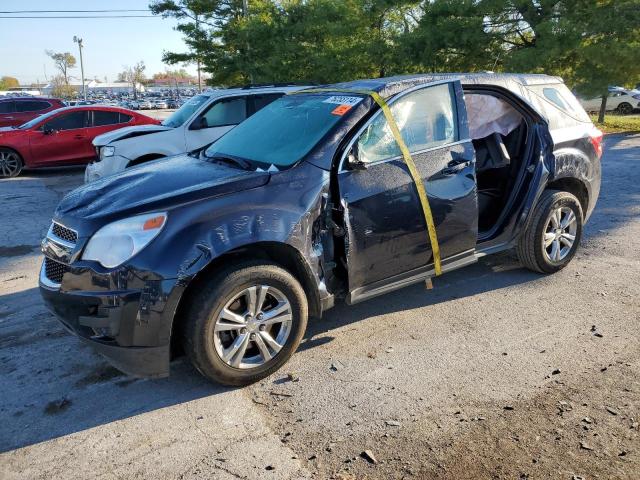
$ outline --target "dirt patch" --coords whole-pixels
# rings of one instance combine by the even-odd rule
[[[0,246],[0,257],[11,257],[22,256],[30,253],[39,246],[35,245],[18,245],[16,246]]]
[[[49,402],[44,409],[44,413],[48,415],[55,415],[63,412],[71,406],[72,402],[66,398],[61,398],[61,399]]]
[[[277,426],[274,430],[284,432],[281,440],[308,462],[308,467],[322,478],[389,479],[474,479],[595,478],[636,479],[640,468],[640,380],[637,375],[640,359],[619,360],[588,373],[590,382],[583,383],[553,378],[543,388],[543,392],[531,399],[506,404],[476,403],[459,399],[462,408],[449,412],[416,412],[415,419],[404,422],[391,421],[379,426],[373,435],[349,434],[336,438],[327,432],[309,431],[302,419],[293,419]],[[275,403],[264,402],[264,406],[281,421],[287,417],[288,410]],[[360,453],[369,448],[378,462],[367,461]]]
[[[76,387],[84,387],[90,385],[106,382],[118,377],[124,376],[124,374],[118,370],[111,366],[106,364],[98,367],[76,382]]]

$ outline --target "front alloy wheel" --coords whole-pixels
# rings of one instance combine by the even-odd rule
[[[279,353],[287,341],[291,332],[292,320],[291,304],[285,295],[276,288],[265,285],[255,285],[245,289],[233,297],[219,313],[214,329],[214,344],[217,353],[226,364],[235,368],[248,369],[263,365]]]
[[[223,269],[205,283],[198,286],[197,292],[190,300],[183,337],[185,351],[196,368],[206,377],[217,382],[229,385],[247,385],[268,376],[282,366],[296,350],[306,329],[308,306],[304,290],[296,278],[280,266],[263,262],[252,262]]]
[[[19,154],[12,150],[4,148],[0,148],[0,177],[14,177],[18,175],[21,171],[23,167],[23,163],[21,158]]]

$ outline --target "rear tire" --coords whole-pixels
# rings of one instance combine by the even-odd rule
[[[569,192],[553,190],[546,190],[543,194],[536,207],[531,221],[521,236],[517,248],[517,253],[521,263],[530,270],[541,273],[554,273],[565,267],[571,260],[575,254],[581,240],[583,223],[583,214],[581,205],[577,198]]]
[[[221,270],[200,289],[191,303],[187,316],[183,339],[184,350],[198,371],[209,379],[225,385],[242,386],[256,382],[274,373],[290,358],[297,348],[305,332],[308,314],[307,298],[301,285],[288,271],[272,263],[257,262],[238,265]]]
[[[7,148],[0,148],[0,178],[9,178],[18,176],[22,171],[24,164],[21,156],[14,150]]]

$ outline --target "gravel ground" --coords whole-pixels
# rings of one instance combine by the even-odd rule
[[[33,174],[0,183],[0,390],[0,478],[69,478],[284,479],[315,478],[360,479],[431,478],[454,479],[502,478],[507,479],[637,479],[640,475],[640,254],[640,136],[607,136],[601,197],[576,258],[563,272],[543,277],[521,269],[510,253],[482,259],[478,264],[437,278],[431,292],[418,285],[351,307],[339,306],[310,327],[303,345],[282,372],[248,389],[229,389],[206,383],[183,359],[175,362],[168,380],[136,380],[122,375],[64,331],[42,305],[36,286],[40,260],[38,245],[49,224],[53,208],[64,193],[81,182],[81,171],[70,170]]]

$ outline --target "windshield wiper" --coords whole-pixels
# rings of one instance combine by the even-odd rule
[[[221,163],[233,166],[238,167],[244,170],[255,170],[251,163],[245,160],[236,157],[226,156],[222,156],[216,155],[211,157],[204,155],[205,159],[209,161]]]

